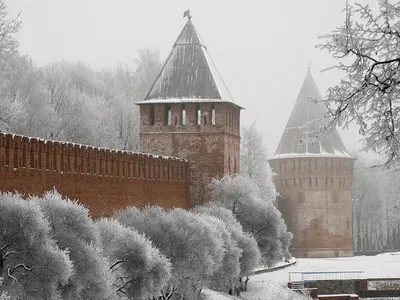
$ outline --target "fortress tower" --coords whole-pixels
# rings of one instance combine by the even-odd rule
[[[189,192],[192,205],[200,204],[207,200],[207,185],[211,182],[212,178],[239,172],[240,146],[240,113],[241,107],[235,104],[211,59],[206,47],[202,42],[190,17],[175,42],[169,55],[144,100],[139,102],[141,122],[140,140],[141,152],[184,158],[189,161],[190,169],[190,181]]]
[[[275,181],[277,189],[280,195],[278,199],[278,208],[281,212],[293,236],[291,252],[295,257],[329,257],[352,256],[352,217],[351,188],[353,177],[353,164],[354,160],[348,153],[336,129],[328,137],[313,142],[306,139],[310,132],[314,132],[326,125],[328,120],[323,118],[326,109],[323,103],[314,101],[322,99],[310,71],[308,71],[294,107],[275,154],[270,161],[271,166],[276,174]]]

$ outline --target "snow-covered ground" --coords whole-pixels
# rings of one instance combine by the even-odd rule
[[[229,300],[233,299],[256,300],[272,300],[279,299],[290,300],[305,299],[287,288],[288,272],[313,272],[329,272],[352,271],[364,271],[364,278],[400,278],[400,252],[382,254],[375,256],[362,256],[339,258],[311,259],[298,259],[296,264],[287,268],[267,273],[264,273],[252,276],[248,284],[248,292],[243,292],[240,297],[231,297],[225,294],[207,290],[203,293],[206,300]]]
[[[394,252],[392,253],[387,253],[374,256],[362,256],[338,258],[312,259],[298,259],[296,264],[287,268],[269,273],[265,273],[253,276],[251,281],[273,281],[287,284],[289,272],[313,272],[329,272],[352,271],[364,271],[364,278],[400,278],[400,252]]]
[[[267,281],[269,282],[253,282],[251,285],[249,281],[249,291],[241,293],[240,297],[230,296],[224,293],[221,293],[210,290],[203,290],[203,296],[204,300],[263,300],[305,300],[309,298],[303,296],[295,293],[286,287],[279,283],[275,282]]]

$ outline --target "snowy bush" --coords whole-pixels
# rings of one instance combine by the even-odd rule
[[[6,292],[2,292],[0,295],[0,300],[11,300],[11,298]]]
[[[252,235],[256,240],[261,252],[263,262],[268,265],[272,265],[279,261],[289,256],[289,248],[292,236],[291,233],[287,233],[287,228],[282,218],[280,213],[274,206],[272,201],[260,198],[261,193],[255,182],[245,175],[225,175],[221,180],[214,179],[210,186],[212,200],[215,204],[230,209],[245,231]]]
[[[260,258],[260,252],[256,241],[253,236],[243,231],[242,227],[230,210],[218,206],[212,203],[206,206],[199,206],[195,208],[195,211],[199,213],[211,215],[223,221],[227,229],[230,233],[232,239],[236,242],[236,246],[241,250],[241,254],[239,260],[239,266],[240,268],[236,283],[233,288],[241,287],[239,284],[243,281],[242,279],[249,276],[252,271],[256,268],[259,262]]]
[[[225,249],[222,236],[214,222],[210,222],[201,216],[182,209],[175,209],[168,212],[158,207],[147,207],[142,212],[132,206],[117,215],[118,220],[125,225],[134,228],[148,237],[158,249],[170,259],[172,266],[172,279],[170,280],[168,288],[164,289],[162,299],[168,299],[174,294],[190,299],[197,299],[204,284],[222,267]]]
[[[240,272],[240,258],[242,254],[242,249],[238,247],[237,242],[232,238],[231,233],[228,229],[226,224],[221,220],[215,217],[210,214],[200,214],[201,217],[207,222],[214,225],[218,231],[221,235],[222,240],[225,251],[221,267],[215,272],[210,277],[207,283],[207,286],[215,290],[220,290],[232,293],[238,281]]]
[[[4,278],[0,289],[0,293],[7,292],[14,299],[60,299],[58,288],[67,282],[72,273],[72,264],[68,257],[67,251],[59,249],[54,241],[50,237],[50,226],[37,204],[32,201],[25,201],[19,195],[1,194],[0,199],[0,277]]]
[[[68,250],[70,259],[73,263],[74,267],[74,272],[67,284],[62,287],[62,299],[109,299],[115,295],[111,287],[113,282],[108,260],[103,255],[97,247],[99,243],[99,237],[98,232],[93,222],[89,216],[89,211],[83,205],[68,199],[63,199],[56,191],[46,192],[43,198],[35,198],[45,216],[51,224],[51,229],[50,234],[57,242],[58,247],[63,250]]]
[[[6,293],[8,292],[4,292],[4,291],[0,293],[0,300],[10,300],[10,296]],[[2,281],[3,283],[3,279],[1,276],[0,279],[0,289],[1,291]]]
[[[101,246],[105,255],[110,259],[110,269],[113,273],[115,280],[114,285],[118,294],[129,299],[148,299],[154,297],[159,296],[162,289],[170,278],[171,265],[167,258],[154,248],[149,240],[131,228],[128,228],[122,225],[115,220],[107,219],[101,219],[96,223],[100,236]]]

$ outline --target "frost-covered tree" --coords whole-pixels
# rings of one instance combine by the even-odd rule
[[[0,294],[4,291],[8,293],[14,299],[59,299],[60,295],[59,287],[67,283],[72,273],[72,264],[68,256],[68,252],[64,250],[60,250],[54,240],[50,238],[50,226],[36,202],[30,201],[25,201],[19,195],[1,194],[0,199],[0,277],[4,278],[0,289]]]
[[[1,292],[0,293],[0,300],[11,300],[11,298],[8,294],[7,292],[3,291]],[[2,286],[3,279],[4,278],[0,277],[0,291],[2,290],[1,286]]]
[[[0,38],[1,36],[0,43],[0,57],[4,58],[3,57],[14,50],[18,44],[14,36],[14,34],[18,32],[21,26],[21,22],[18,14],[16,17],[12,17],[9,13],[5,4],[4,0],[0,0]]]
[[[112,131],[114,135],[110,137],[113,141],[114,147],[119,149],[126,150],[138,151],[139,147],[139,138],[140,122],[139,109],[136,104],[135,106],[137,82],[133,69],[126,65],[121,64],[114,70],[103,70],[100,74],[103,86],[103,97],[108,106],[110,120],[109,123],[112,124]]]
[[[211,199],[222,205],[224,207],[232,211],[235,216],[238,211],[242,210],[244,205],[252,199],[259,198],[261,197],[261,192],[255,181],[251,179],[245,175],[226,175],[220,179],[213,179],[213,180],[209,187],[210,191]]]
[[[282,259],[286,259],[289,254],[289,247],[292,235],[287,232],[287,228],[279,211],[274,207],[273,202],[260,197],[261,193],[255,182],[248,177],[243,175],[227,175],[220,179],[214,179],[210,186],[212,200],[217,204],[231,210],[245,231],[251,234],[256,240],[260,249],[263,262],[268,265],[272,265]]]
[[[371,166],[376,164],[376,160],[364,153],[354,152],[352,156],[358,158],[355,162],[354,175],[354,181],[352,186],[353,224],[353,238],[355,251],[374,251],[395,250],[400,248],[400,217],[398,204],[399,202],[399,174],[390,170],[378,168],[371,168]]]
[[[16,119],[21,116],[23,109],[20,102],[16,101],[11,101],[8,94],[5,92],[9,87],[9,78],[10,65],[14,58],[17,51],[18,42],[13,35],[20,29],[21,23],[19,16],[13,17],[8,12],[5,2],[0,0],[0,130],[11,128],[13,124],[17,124]]]
[[[139,138],[140,122],[139,109],[135,102],[140,101],[151,83],[150,79],[160,67],[159,53],[148,48],[138,51],[139,58],[130,66],[121,64],[112,69],[95,70],[83,63],[62,61],[52,62],[38,69],[28,56],[21,56],[16,48],[8,53],[6,57],[0,57],[0,130],[25,135],[118,149],[135,151],[139,151]]]
[[[211,214],[203,213],[200,208],[196,208],[195,212],[201,214],[202,218],[208,222],[213,224],[221,234],[223,245],[225,251],[221,267],[210,277],[208,286],[216,290],[220,290],[232,293],[239,280],[240,270],[240,259],[243,250],[239,247],[236,241],[232,236],[232,234],[227,225],[224,221],[216,217]]]
[[[159,250],[153,247],[151,242],[145,237],[132,228],[128,228],[122,225],[115,220],[107,219],[102,219],[96,222],[97,228],[100,234],[101,246],[105,255],[109,258],[110,262],[109,268],[112,272],[115,279],[113,285],[118,294],[129,299],[141,300],[158,297],[166,284],[170,278],[171,265],[167,258],[159,252]]]
[[[161,252],[171,261],[172,267],[172,279],[170,280],[168,288],[163,289],[162,299],[168,299],[175,294],[190,299],[197,299],[204,283],[221,267],[225,251],[221,234],[213,223],[208,222],[200,216],[191,212],[181,209],[174,209],[168,212],[159,207],[148,207],[141,211],[133,207],[129,207],[124,211],[117,214],[117,218],[122,224],[133,228],[146,235]]]
[[[360,133],[364,136],[365,148],[370,149],[385,156],[387,160],[386,165],[397,164],[400,160],[400,108],[399,103],[400,81],[400,3],[387,0],[379,0],[377,11],[372,9],[369,5],[356,4],[352,5],[346,3],[344,24],[331,33],[325,36],[326,42],[316,47],[329,51],[339,62],[334,68],[340,71],[343,77],[337,85],[328,89],[327,95],[324,100],[328,109],[328,116],[332,118],[329,129],[337,125],[346,126],[350,123],[354,122],[358,125]]]
[[[242,251],[239,260],[239,273],[236,278],[236,273],[232,274],[230,280],[234,281],[236,279],[233,287],[236,291],[237,287],[246,290],[247,288],[247,283],[250,273],[254,271],[258,264],[261,256],[256,240],[248,233],[244,232],[242,227],[230,210],[224,208],[214,204],[210,204],[206,206],[199,206],[195,208],[195,211],[202,214],[207,214],[215,217],[223,221],[232,238],[236,242],[236,246]],[[242,282],[245,286],[240,286]]]
[[[44,103],[50,111],[50,118],[49,123],[42,130],[41,136],[50,139],[54,139],[86,144],[102,146],[108,146],[106,142],[101,140],[107,127],[103,121],[107,113],[105,110],[106,106],[102,98],[97,95],[100,93],[100,84],[95,72],[83,63],[70,63],[63,61],[47,64],[43,69],[43,75],[42,86],[45,96]],[[109,136],[103,136],[105,141]]]
[[[161,67],[161,63],[159,51],[156,49],[145,48],[138,50],[139,56],[135,61],[135,76],[136,80],[135,95],[136,102],[144,100],[144,99],[149,91],[151,86],[156,78],[157,74]]]
[[[97,246],[100,241],[98,231],[90,217],[88,209],[82,205],[67,198],[63,199],[55,190],[44,194],[43,198],[33,198],[39,205],[44,215],[51,224],[51,229],[50,233],[53,239],[57,241],[58,248],[69,252],[69,258],[73,262],[74,270],[73,274],[68,281],[61,289],[63,299],[109,299],[115,297],[115,292],[112,288],[113,280],[108,261]]]
[[[241,173],[246,175],[250,178],[255,181],[261,192],[262,197],[268,199],[275,199],[277,194],[275,184],[273,181],[273,176],[274,174],[271,169],[268,162],[267,151],[263,141],[262,133],[258,131],[255,121],[249,126],[243,126],[241,132]]]

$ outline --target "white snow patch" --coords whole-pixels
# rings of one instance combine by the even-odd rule
[[[289,153],[277,154],[275,154],[270,160],[274,159],[291,158],[313,157],[325,157],[334,158],[338,157],[347,158],[353,158],[350,154],[341,152],[336,152],[335,154],[331,153],[323,152],[325,153],[310,153],[308,152],[304,154]]]
[[[288,272],[330,272],[353,271],[364,271],[364,278],[400,278],[400,252],[394,252],[392,253],[387,253],[375,256],[359,256],[351,257],[310,259],[312,258],[297,258],[296,264],[287,268],[268,273],[265,273],[252,276],[250,282],[260,282],[269,281],[281,283],[286,285],[289,277]]]

